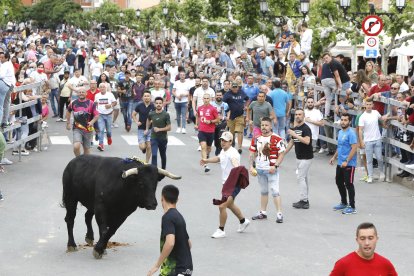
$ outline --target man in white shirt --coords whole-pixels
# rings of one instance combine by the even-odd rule
[[[95,101],[99,115],[98,123],[99,129],[99,141],[98,150],[103,151],[104,149],[103,143],[104,141],[104,134],[106,129],[106,132],[108,145],[112,145],[112,137],[111,133],[112,117],[113,108],[117,103],[113,93],[108,93],[106,88],[106,84],[102,83],[99,85],[99,89],[100,93],[95,94]]]
[[[90,70],[93,80],[94,78],[97,82],[100,76],[103,72],[103,67],[102,63],[99,62],[99,58],[98,56],[94,56],[94,59],[92,63],[91,61]]]
[[[16,83],[14,71],[14,67],[10,61],[10,56],[8,53],[0,52],[0,113],[1,127],[4,128],[8,126],[8,121],[9,111],[11,99],[11,93]]]
[[[210,95],[210,98],[214,98],[215,96],[215,91],[210,87],[209,86],[209,80],[207,77],[203,77],[202,80],[202,86],[198,88],[194,91],[192,103],[192,107],[196,115],[197,108],[203,105],[203,95],[207,93]]]
[[[77,92],[82,89],[86,91],[87,89],[86,87],[82,87],[88,83],[88,80],[82,75],[81,74],[81,70],[79,69],[75,69],[74,74],[74,75],[69,81],[68,86],[71,91],[71,100],[74,100],[78,98]]]
[[[186,76],[184,71],[179,73],[180,80],[174,82],[172,93],[175,98],[174,102],[176,111],[177,124],[177,128],[176,133],[181,133],[186,134],[186,117],[188,101],[189,91],[191,87],[191,83],[187,82],[185,78]]]
[[[301,32],[301,37],[300,41],[301,49],[302,52],[305,52],[306,56],[309,57],[311,52],[312,39],[313,35],[313,31],[310,29],[308,29],[308,26],[306,22],[303,22],[301,28],[302,34]]]
[[[402,93],[410,90],[410,89],[406,82],[405,84],[404,77],[405,76],[400,75],[396,75],[396,81],[400,86],[399,92]]]
[[[317,141],[319,137],[319,128],[325,125],[324,124],[322,113],[319,109],[314,108],[314,99],[312,98],[308,98],[306,102],[306,109],[304,110],[305,116],[305,122],[309,127],[311,129],[312,135],[312,145],[314,149]]]
[[[179,74],[178,67],[175,61],[173,60],[172,60],[169,67],[168,68],[168,73],[170,84],[170,95],[172,92],[173,86],[176,80],[177,75]]]
[[[365,100],[365,104],[366,110],[361,116],[359,120],[359,128],[360,126],[359,137],[361,143],[360,147],[363,149],[365,148],[367,162],[368,176],[367,183],[372,183],[373,179],[373,154],[375,153],[376,158],[378,162],[378,167],[380,171],[379,176],[380,180],[384,180],[385,176],[383,172],[382,144],[382,137],[380,132],[378,120],[382,119],[381,114],[377,110],[373,110],[373,100],[369,98]]]
[[[190,46],[187,38],[181,33],[178,34],[178,35],[180,39],[181,47],[182,48],[184,52],[184,56],[186,59],[189,58],[190,48]]]

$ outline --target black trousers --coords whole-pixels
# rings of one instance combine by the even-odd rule
[[[219,155],[220,152],[222,148],[221,149],[221,145],[220,138],[222,133],[224,132],[227,125],[227,122],[225,121],[223,121],[216,125],[214,136],[214,143],[216,150],[215,149],[215,154],[216,156]]]
[[[70,98],[68,97],[59,97],[59,116],[62,120],[63,118],[64,108],[66,104],[66,108],[68,107],[69,103],[68,99]]]
[[[341,197],[341,203],[347,205],[348,205],[347,196],[347,192],[348,190],[349,204],[352,208],[355,208],[355,192],[354,183],[353,185],[354,179],[355,167],[351,166],[346,166],[348,167],[342,168],[339,164],[336,169],[336,178],[335,176],[337,186]]]

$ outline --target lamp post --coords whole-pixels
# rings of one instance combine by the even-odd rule
[[[142,18],[144,20],[146,20],[147,28],[147,33],[149,36],[150,28],[150,17],[148,15],[144,18]],[[140,18],[141,14],[141,10],[139,9],[137,9],[136,12],[136,16],[138,20],[141,19],[141,16]]]
[[[270,15],[269,13],[269,9],[268,2],[265,0],[259,0],[259,2],[260,10],[264,17],[266,17],[273,21],[273,20],[276,21],[276,24],[282,24],[286,23],[285,21],[285,17],[294,18],[305,18],[309,11],[310,4],[310,0],[299,0],[300,6],[300,11],[302,14],[302,16],[290,15],[282,16],[284,15]]]
[[[5,9],[3,13],[3,15],[5,19],[5,31],[7,31],[7,18],[9,13],[7,9]]]
[[[343,11],[345,19],[348,14],[349,14],[353,16],[354,17],[360,16],[375,15],[379,15],[377,16],[383,15],[388,16],[392,20],[394,15],[395,17],[395,13],[381,12],[376,12],[375,5],[371,3],[369,5],[369,9],[370,11],[368,13],[364,12],[356,12],[348,13],[348,9],[350,8],[351,1],[349,0],[340,0],[340,6]],[[404,0],[396,0],[395,6],[400,14],[402,13],[406,5],[406,1]],[[358,1],[358,10],[360,9],[360,5]]]

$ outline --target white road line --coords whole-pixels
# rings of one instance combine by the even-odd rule
[[[128,144],[129,145],[137,146],[138,144],[138,140],[137,136],[127,135],[121,135],[121,136]],[[184,146],[185,144],[179,139],[174,136],[170,136],[169,134],[168,139],[168,145],[171,146]]]
[[[49,136],[49,137],[51,144],[58,145],[70,145],[72,144],[68,136]]]

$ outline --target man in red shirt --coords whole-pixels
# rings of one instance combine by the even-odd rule
[[[368,97],[368,98],[372,99],[376,96],[373,95],[378,93],[378,96],[381,96],[381,93],[384,92],[389,91],[391,90],[390,86],[386,84],[386,76],[384,75],[380,75],[378,80],[378,84],[372,87],[369,92]],[[385,108],[385,104],[380,102],[375,101],[375,98],[374,101],[374,105],[373,109],[378,111],[381,115],[384,115]]]
[[[201,148],[201,153],[202,159],[208,159],[211,151],[211,146],[214,140],[214,136],[216,123],[218,123],[220,119],[219,118],[218,113],[216,108],[210,104],[210,94],[206,93],[203,96],[203,105],[197,109],[196,125],[195,127],[199,129],[198,136],[199,141]],[[204,170],[206,173],[210,171],[210,168],[204,163]]]
[[[93,102],[95,102],[95,95],[99,93],[100,93],[100,91],[97,87],[97,81],[93,79],[90,82],[90,88],[91,89],[87,90],[86,98],[92,101]]]
[[[354,276],[379,275],[396,276],[398,275],[393,265],[389,260],[374,252],[375,250],[378,239],[376,228],[371,222],[366,222],[359,225],[356,232],[356,240],[359,246],[357,250],[347,255],[336,262],[330,276],[347,276],[345,275]]]

